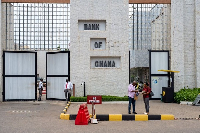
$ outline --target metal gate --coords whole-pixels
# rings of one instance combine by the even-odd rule
[[[170,83],[169,79],[170,75],[168,72],[161,72],[157,70],[169,70],[169,51],[167,51],[161,50],[163,51],[155,50],[150,50],[149,53],[150,54],[149,56],[150,62],[149,60],[150,76],[150,86],[153,92],[154,92],[154,97],[153,95],[152,99],[160,99],[161,97],[162,91],[162,87],[169,87],[169,83]]]
[[[37,98],[37,54],[36,52],[24,51],[4,51],[3,54],[3,101],[11,101],[30,100],[36,100]]]
[[[66,79],[69,79],[70,81],[70,52],[68,51],[62,51],[60,52],[47,52],[46,55],[46,84],[47,82],[46,91],[46,99],[48,100],[52,100],[56,99],[63,100],[65,99],[64,90],[64,86]]]

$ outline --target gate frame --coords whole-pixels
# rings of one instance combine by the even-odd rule
[[[57,51],[53,52],[46,52],[46,96],[46,100],[59,100],[63,101],[67,99],[63,99],[51,98],[47,98],[48,88],[48,78],[47,77],[68,77],[68,78],[70,82],[70,51]],[[47,54],[57,54],[58,53],[68,53],[68,75],[47,75]],[[64,93],[63,94],[64,96]]]
[[[3,98],[3,102],[8,101],[33,101],[37,100],[37,52],[33,51],[3,51],[3,75],[2,73],[3,79],[3,93],[2,91]],[[35,99],[15,99],[5,100],[5,77],[35,77]],[[5,75],[5,53],[35,53],[35,75]]]
[[[168,83],[168,87],[170,87],[170,73],[169,72],[166,74],[152,74],[151,71],[151,52],[167,52],[168,56],[168,71],[170,66],[169,60],[170,62],[169,57],[169,50],[149,50],[149,85],[151,89],[151,77],[154,76],[159,76],[157,77],[162,76],[168,76],[168,80],[169,78]],[[149,98],[152,100],[159,100],[162,98]]]

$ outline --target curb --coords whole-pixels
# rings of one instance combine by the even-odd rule
[[[174,120],[174,115],[170,114],[153,115],[138,114],[134,115],[128,114],[96,114],[95,117],[98,121],[140,121],[157,120]],[[75,120],[77,115],[78,114],[67,114],[61,113],[60,115],[60,119],[69,120]]]
[[[68,102],[66,106],[63,110],[61,114],[64,113],[62,114],[66,114],[67,110],[69,107],[71,102]]]

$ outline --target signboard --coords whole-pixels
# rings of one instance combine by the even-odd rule
[[[120,57],[90,57],[91,68],[120,68],[121,65],[121,61]]]
[[[91,103],[98,104],[102,104],[102,96],[98,95],[87,95],[87,104],[93,104]]]

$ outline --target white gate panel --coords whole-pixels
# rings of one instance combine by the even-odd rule
[[[5,75],[35,75],[35,53],[5,53]]]
[[[65,51],[61,52],[48,52],[46,56],[47,58],[47,66],[46,70],[47,70],[46,80],[47,84],[46,89],[46,96],[47,100],[52,99],[58,99],[63,100],[65,99],[64,86],[66,79],[70,79],[70,64],[69,66],[70,60],[70,52],[68,51]]]
[[[27,99],[25,100],[31,99],[35,99],[35,87],[34,89],[35,82],[35,78],[33,77],[6,77],[5,80],[5,86],[6,90],[5,95],[5,100],[22,99]]]
[[[3,99],[4,101],[8,101],[15,100],[13,101],[22,100],[36,100],[37,96],[37,82],[36,84],[37,78],[37,61],[36,63],[37,58],[37,54],[36,52],[22,51],[4,51],[4,57],[3,62],[4,60],[3,80]]]
[[[159,70],[169,70],[169,51],[150,50],[149,53],[150,51],[150,66],[150,86],[152,90],[154,93],[153,99],[159,99],[161,98],[160,94],[162,94],[162,87],[168,87],[169,85],[169,76],[168,72],[158,71]]]
[[[151,52],[151,74],[167,74],[167,72],[157,71],[162,69],[164,70],[168,70],[168,53],[166,52]]]
[[[48,77],[48,84],[47,97],[50,98],[61,99],[65,99],[64,86],[66,79],[65,77]]]
[[[55,54],[47,54],[47,75],[68,75],[68,53],[57,53]]]
[[[154,98],[161,98],[161,95],[159,94],[162,94],[162,87],[168,87],[168,83],[169,77],[167,76],[152,76],[151,79],[151,86],[153,93],[154,91],[154,96],[151,97]]]

